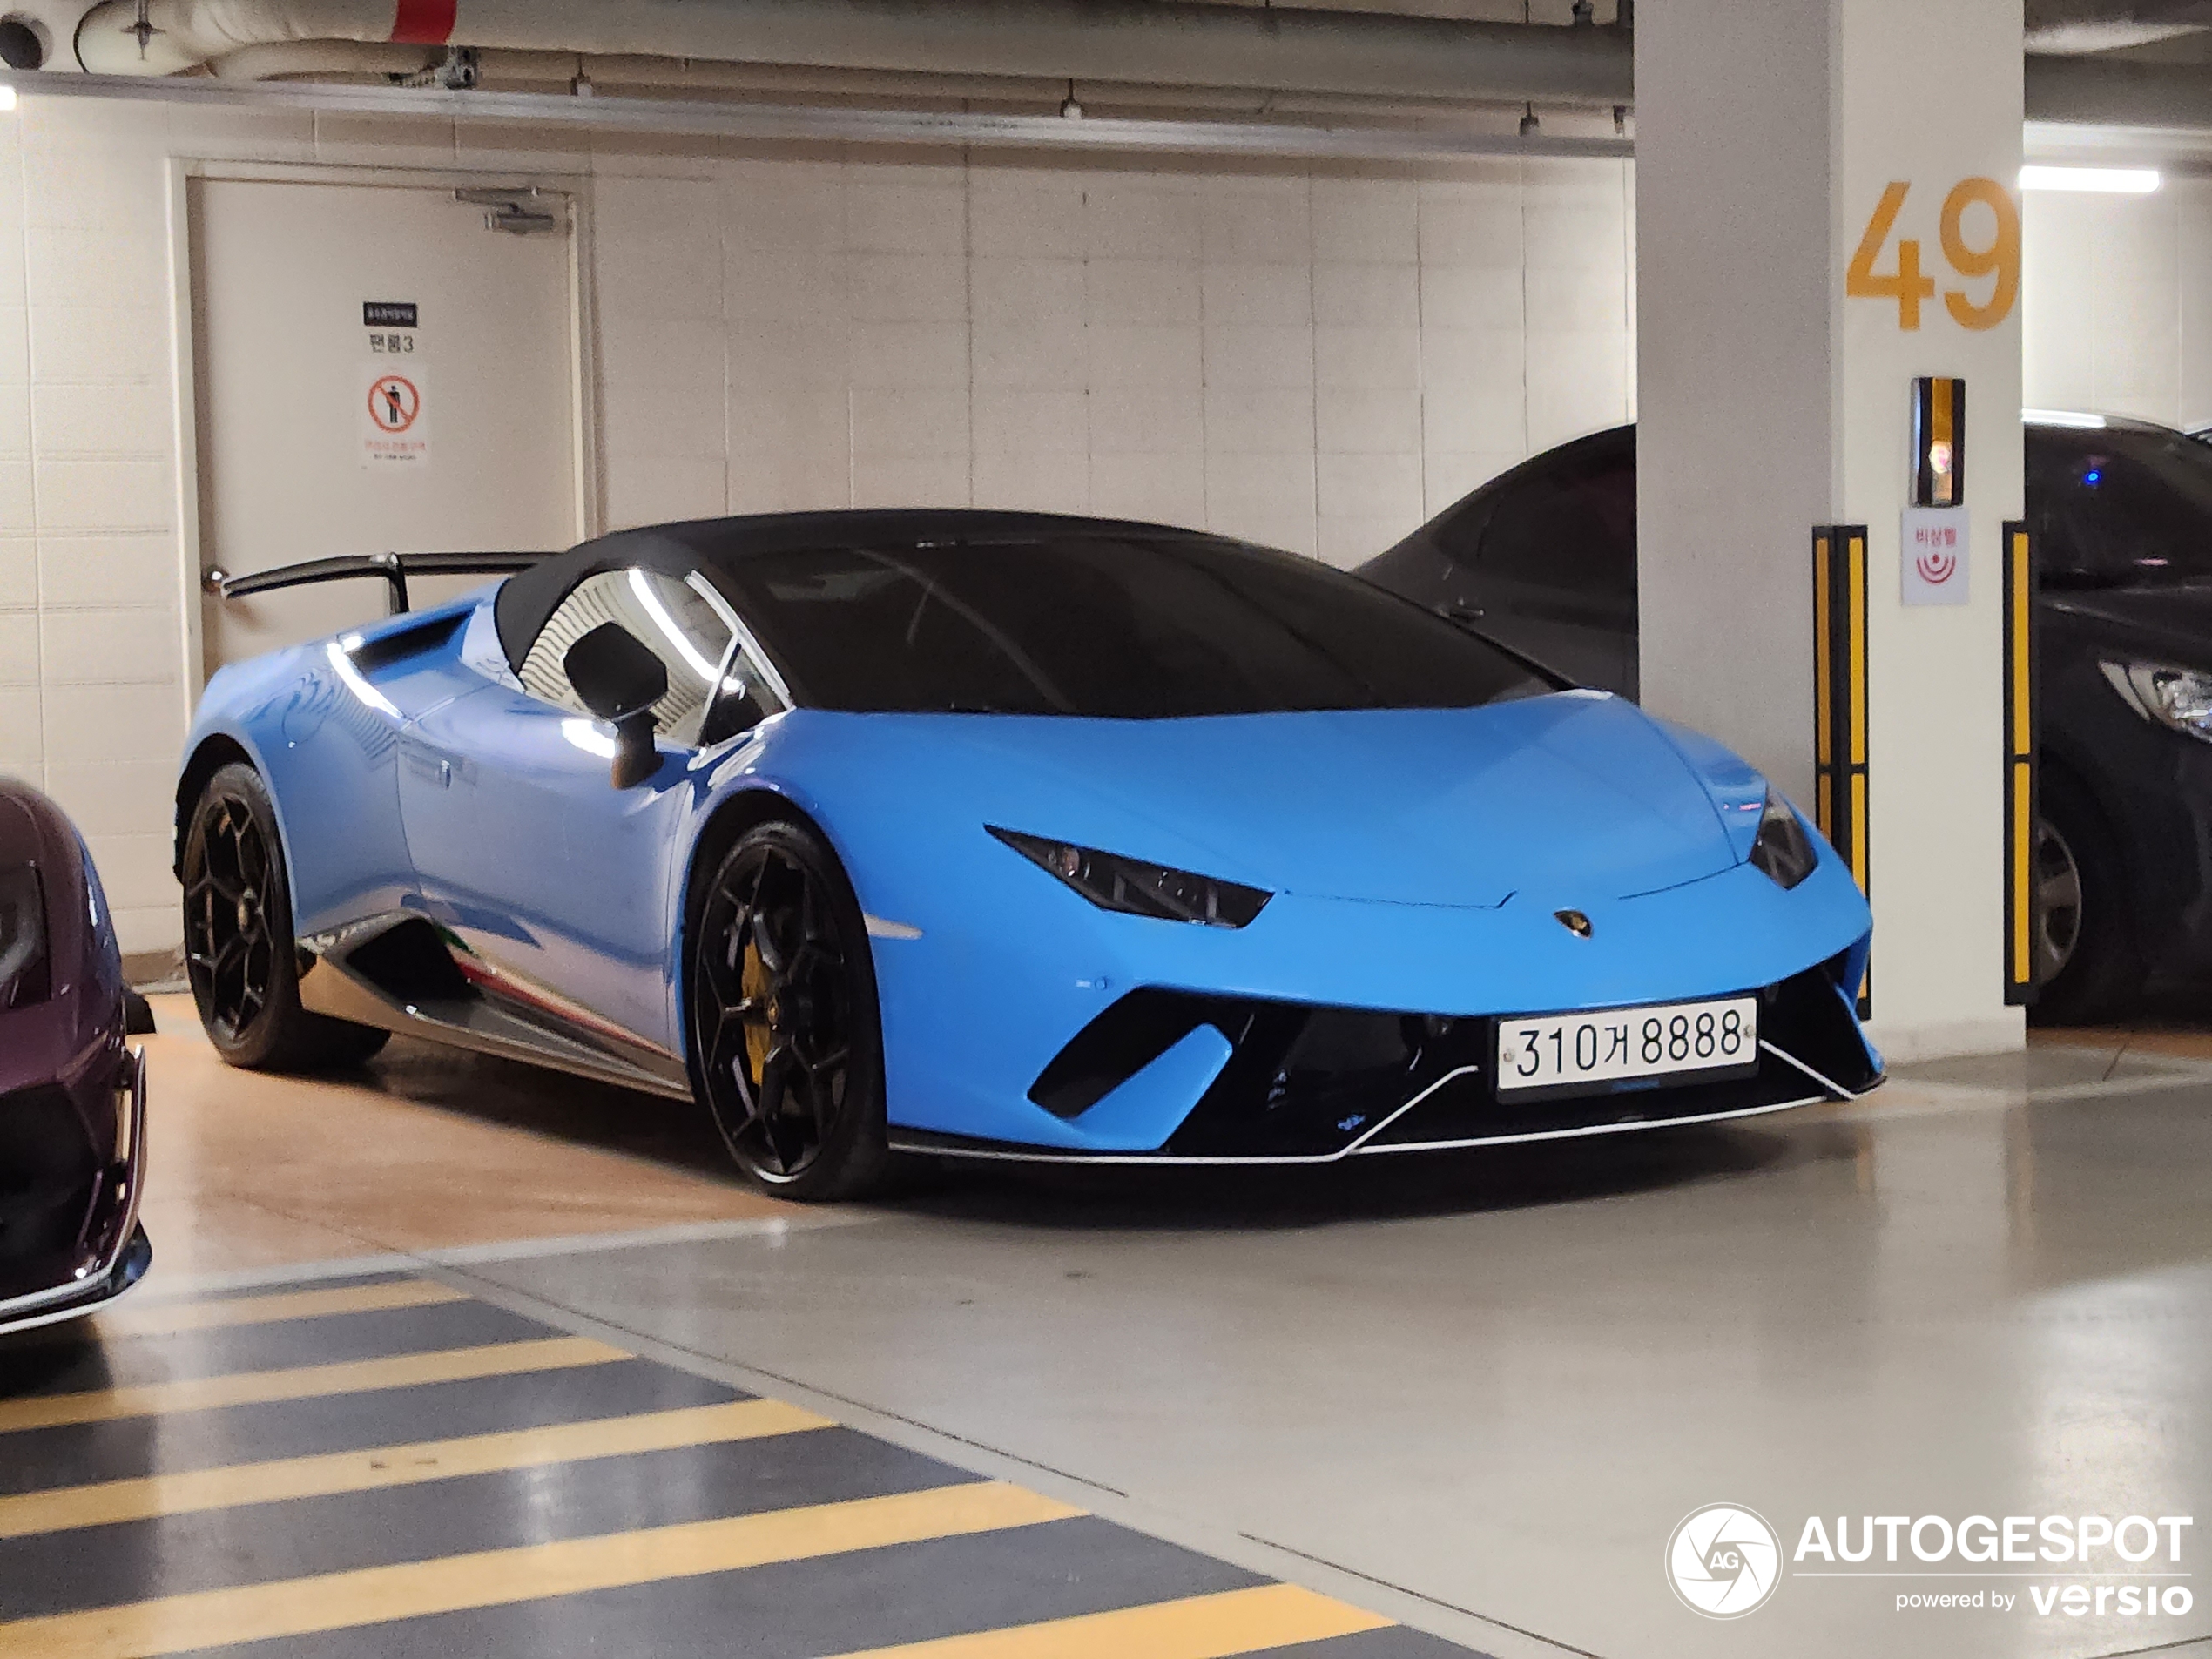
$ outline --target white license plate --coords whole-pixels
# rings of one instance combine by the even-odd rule
[[[1497,1087],[1500,1093],[1748,1068],[1757,1057],[1757,998],[1747,997],[1561,1015],[1502,1018],[1498,1022]]]

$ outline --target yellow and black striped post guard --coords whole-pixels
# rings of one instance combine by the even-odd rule
[[[2039,803],[2036,756],[2036,633],[2033,618],[2034,583],[2030,536],[2026,523],[2013,520],[2003,524],[2003,640],[2005,765],[2005,1001],[2009,1007],[2031,1004],[2035,997],[2034,948],[2038,921],[2034,867],[2034,837]]]
[[[1867,528],[1863,525],[1830,525],[1813,529],[1817,823],[1844,860],[1863,892],[1871,890],[1867,750]],[[1871,1014],[1871,967],[1857,997],[1861,1017]]]

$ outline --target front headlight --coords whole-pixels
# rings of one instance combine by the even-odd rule
[[[1789,802],[1770,792],[1764,806],[1758,831],[1748,860],[1785,890],[1793,888],[1810,875],[1817,864],[1817,850]]]
[[[2212,674],[2149,663],[2121,663],[2107,661],[2100,664],[2103,674],[2125,703],[2141,718],[2205,741],[2212,742]]]
[[[44,906],[40,883],[35,868],[24,865],[0,871],[0,1012],[43,1001],[48,993]]]
[[[1251,922],[1272,896],[1271,893],[1170,867],[1150,865],[1103,852],[988,826],[988,833],[1048,872],[1093,904],[1109,911],[1238,929]]]

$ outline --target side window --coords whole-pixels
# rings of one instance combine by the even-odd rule
[[[2204,565],[2202,506],[2135,455],[2097,448],[2086,442],[2065,456],[2031,457],[2027,480],[2029,518],[2039,567],[2047,572],[2117,581],[2187,575],[2200,580]]]
[[[1485,530],[1501,492],[1500,487],[1494,484],[1480,489],[1453,509],[1430,532],[1436,550],[1453,564],[1472,570]]]
[[[1624,606],[1632,602],[1635,585],[1635,473],[1633,455],[1589,457],[1530,478],[1501,494],[1483,530],[1474,565],[1487,575]]]
[[[740,628],[737,647],[728,664],[719,696],[713,702],[701,740],[702,744],[714,744],[745,731],[789,705],[779,678],[766,668],[748,635]],[[709,595],[711,603],[719,608],[724,604],[718,595]]]
[[[570,683],[563,664],[567,651],[588,632],[607,623],[617,624],[659,657],[667,669],[668,691],[654,709],[658,732],[673,745],[691,748],[745,727],[779,705],[769,681],[742,651],[731,662],[736,620],[726,604],[696,574],[687,579],[636,568],[589,576],[557,606],[528,652],[519,677],[530,695],[577,715],[589,714]],[[728,673],[719,700],[712,695],[727,663]],[[710,711],[717,731],[707,731]]]

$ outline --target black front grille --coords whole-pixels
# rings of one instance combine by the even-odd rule
[[[102,1173],[100,1160],[67,1093],[57,1085],[45,1085],[0,1096],[0,1299],[44,1287],[74,1269]]]
[[[1562,1098],[1518,1099],[1494,1090],[1495,1018],[1384,1012],[1209,996],[1147,988],[1130,992],[1089,1024],[1037,1077],[1029,1098],[1060,1116],[1073,1119],[1201,1023],[1213,1024],[1232,1044],[1230,1061],[1161,1152],[1173,1157],[1325,1157],[1369,1136],[1376,1145],[1407,1145],[1663,1121],[1767,1106],[1822,1093],[1821,1084],[1800,1069],[1766,1053],[1751,1076],[1678,1083],[1629,1082]],[[1857,1092],[1878,1077],[1827,964],[1760,990],[1762,1037],[1842,1087]]]

